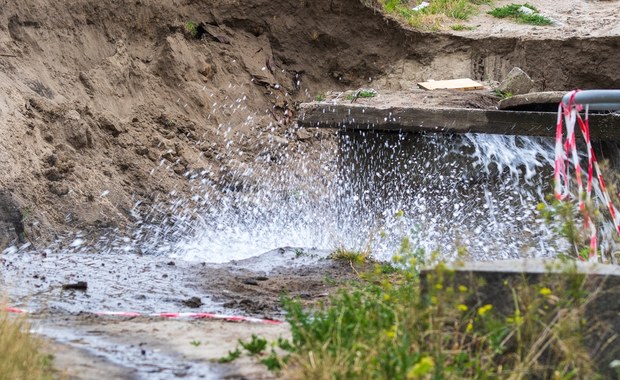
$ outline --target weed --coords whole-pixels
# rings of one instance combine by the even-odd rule
[[[229,363],[237,359],[241,356],[241,351],[237,348],[233,351],[229,351],[227,356],[225,356],[219,359],[218,362],[219,363]]]
[[[273,349],[270,354],[266,357],[259,361],[266,366],[268,370],[277,372],[281,370],[288,360],[289,356],[288,355],[283,357],[279,356]]]
[[[373,261],[371,256],[371,252],[367,250],[358,251],[356,250],[349,250],[343,247],[338,247],[331,253],[329,257],[333,260],[350,262],[352,264],[363,264],[368,263]]]
[[[201,345],[201,341],[195,340],[194,340],[189,343],[195,347],[197,347]]]
[[[283,350],[288,351],[292,351],[294,348],[290,341],[287,339],[286,339],[279,337],[276,343],[278,347]]]
[[[551,20],[539,14],[538,9],[527,3],[522,5],[513,3],[505,6],[496,8],[487,13],[498,18],[510,18],[515,20],[520,23],[543,26],[552,24]],[[524,8],[531,10],[529,11],[524,11]]]
[[[252,333],[251,341],[247,342],[239,340],[239,344],[251,355],[259,355],[264,351],[267,346],[267,340]]]
[[[327,96],[323,93],[320,93],[315,96],[315,101],[320,102],[325,101],[326,97]]]
[[[460,277],[440,264],[436,269],[421,276],[415,267],[397,266],[397,271],[387,275],[375,273],[332,296],[326,305],[311,311],[304,310],[300,301],[288,299],[283,302],[291,328],[293,349],[286,378],[407,378],[418,379],[559,378],[597,378],[588,352],[583,343],[591,332],[584,325],[585,311],[589,306],[590,296],[584,290],[585,276],[548,277],[533,285],[525,278],[488,285],[481,281]],[[494,303],[496,299],[509,299],[512,303]],[[494,296],[479,297],[492,289]],[[401,263],[409,262],[411,258],[403,257]]]
[[[306,253],[303,248],[297,248],[299,249],[295,249],[295,258],[298,258],[303,256],[307,254]]]
[[[190,34],[192,38],[197,38],[198,34],[198,26],[195,22],[191,21],[187,21],[184,26],[186,31]]]
[[[513,93],[509,92],[502,91],[498,89],[493,90],[493,92],[495,95],[503,99],[511,98],[513,95],[514,97]]]
[[[23,317],[14,318],[2,310],[2,306],[0,303],[0,378],[5,379],[52,379],[52,364],[53,356],[41,352],[42,343],[40,339],[29,333],[29,326]]]

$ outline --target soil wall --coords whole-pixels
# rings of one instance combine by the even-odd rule
[[[138,0],[130,3],[110,0],[27,0],[22,2],[0,1],[0,191],[1,209],[14,210],[0,218],[5,245],[16,241],[20,225],[14,221],[19,208],[29,240],[51,241],[58,232],[122,230],[148,215],[154,224],[166,220],[167,212],[153,208],[160,202],[171,202],[178,198],[190,199],[197,191],[188,179],[203,179],[211,191],[230,189],[229,172],[265,153],[272,158],[263,165],[279,165],[278,157],[296,150],[299,144],[314,144],[331,136],[323,133],[300,137],[294,122],[297,103],[313,98],[319,91],[352,89],[361,86],[409,88],[422,79],[470,76],[475,79],[498,80],[514,66],[520,66],[534,78],[540,90],[620,86],[620,78],[616,75],[620,37],[537,41],[514,38],[466,38],[462,36],[414,32],[356,0],[278,1]]]

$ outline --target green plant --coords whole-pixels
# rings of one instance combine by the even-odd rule
[[[370,250],[350,250],[343,247],[338,247],[331,253],[329,257],[333,260],[350,262],[352,264],[360,264],[369,263],[373,261]]]
[[[326,95],[324,93],[320,93],[315,96],[315,101],[320,102],[324,101],[326,99]]]
[[[277,354],[273,349],[270,354],[266,357],[259,361],[266,366],[268,370],[277,372],[281,370],[287,361],[289,356],[282,357]]]
[[[239,344],[251,355],[258,355],[262,353],[267,346],[267,340],[252,333],[251,339],[248,343],[242,340],[239,340]]]
[[[233,351],[229,351],[227,355],[219,359],[218,358],[218,363],[229,363],[237,359],[241,356],[241,351],[237,348]]]
[[[197,38],[198,34],[198,26],[195,22],[191,21],[187,21],[184,26],[186,31],[190,34],[192,38]]]
[[[539,14],[538,9],[528,3],[522,4],[513,4],[515,3],[505,6],[496,8],[488,12],[491,15],[498,18],[510,18],[515,20],[520,23],[543,26],[552,24],[551,20]],[[523,11],[524,7],[531,11]]]
[[[8,315],[4,310],[2,304],[0,304],[0,378],[5,379],[54,379],[52,367],[53,356],[42,352],[42,348],[45,347],[41,339],[32,335],[29,331],[30,327],[26,320],[22,317],[13,317]]]
[[[493,92],[495,95],[503,99],[506,99],[511,97],[514,96],[511,92],[505,92],[501,90],[497,89],[493,90]]]
[[[371,90],[360,90],[353,94],[348,94],[344,99],[354,101],[359,98],[371,98],[376,96],[377,95],[375,91]]]
[[[286,378],[348,378],[365,379],[378,378],[425,379],[558,378],[597,378],[584,342],[591,332],[583,322],[591,297],[589,292],[583,291],[586,281],[584,276],[568,273],[562,277],[545,277],[538,283],[532,283],[525,277],[516,277],[499,284],[487,284],[483,281],[459,276],[441,264],[422,276],[415,267],[402,265],[415,259],[402,256],[397,272],[386,275],[376,270],[333,296],[320,308],[306,311],[299,300],[287,299],[283,302],[291,328],[293,349]],[[502,304],[496,300],[513,300]]]
[[[195,340],[194,340],[189,343],[195,347],[197,347],[201,345],[201,341]]]

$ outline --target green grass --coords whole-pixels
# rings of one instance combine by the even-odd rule
[[[585,324],[585,312],[590,299],[583,290],[584,276],[567,275],[565,281],[552,276],[537,284],[529,284],[524,279],[495,284],[492,289],[511,302],[495,304],[497,298],[480,296],[475,289],[486,289],[480,294],[490,291],[483,282],[458,278],[442,265],[422,278],[416,270],[407,266],[408,259],[400,259],[398,272],[385,275],[378,264],[374,272],[364,274],[360,281],[332,296],[323,306],[313,310],[305,310],[300,301],[288,299],[283,302],[291,326],[293,351],[284,370],[285,377],[293,379],[521,379],[531,378],[554,379],[600,378],[592,367],[593,361],[582,342],[592,333]]]
[[[376,96],[377,95],[375,91],[371,90],[360,90],[353,94],[348,94],[344,99],[353,101],[359,98],[371,98]]]
[[[24,318],[11,316],[4,312],[0,303],[0,379],[30,379],[34,380],[53,379],[52,362],[52,356],[43,352],[42,349],[44,345],[41,339],[29,333],[30,326]]]
[[[326,95],[324,93],[320,93],[315,96],[315,101],[320,102],[325,100],[326,99]]]
[[[469,26],[461,24],[453,24],[455,25],[451,25],[450,28],[455,31],[469,31],[474,30],[477,28],[474,26]]]
[[[489,14],[498,18],[510,18],[520,23],[543,26],[549,25],[553,24],[551,20],[539,14],[538,9],[528,3],[522,4],[513,4],[515,3],[505,6],[496,8],[490,11]],[[524,13],[520,11],[521,6],[531,9],[534,13],[530,14]]]
[[[343,261],[348,262],[352,264],[363,264],[373,262],[372,256],[370,251],[366,250],[353,250],[347,249],[343,247],[338,247],[331,253],[329,257],[333,260],[338,261]]]
[[[192,38],[196,38],[198,35],[198,26],[195,22],[191,21],[187,21],[189,22],[186,22],[184,26],[185,26],[186,31],[190,34]]]
[[[429,6],[418,11],[412,10],[413,5],[410,1],[392,0],[378,0],[386,13],[394,15],[403,19],[411,26],[417,29],[426,30],[437,30],[441,29],[444,23],[450,20],[467,20],[478,12],[478,5],[490,3],[490,0],[435,0],[431,1]]]

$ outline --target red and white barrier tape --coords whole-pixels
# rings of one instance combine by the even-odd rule
[[[101,316],[135,317],[156,317],[170,319],[210,319],[223,320],[233,322],[244,322],[270,324],[276,325],[284,322],[276,320],[256,318],[252,317],[228,315],[198,312],[194,313],[185,312],[183,313],[150,313],[128,312],[120,312],[103,311],[92,313]],[[22,309],[11,307],[5,307],[4,311],[9,313],[28,314],[29,311]]]
[[[555,197],[559,200],[565,200],[570,194],[570,177],[569,173],[570,159],[572,159],[575,173],[575,179],[578,189],[578,206],[584,218],[584,228],[590,229],[590,246],[589,261],[598,261],[597,246],[597,234],[596,227],[590,217],[585,203],[590,200],[591,196],[594,173],[595,170],[604,202],[607,206],[616,230],[620,234],[620,216],[610,198],[591,143],[589,123],[589,106],[583,106],[574,102],[575,96],[579,90],[575,90],[571,94],[568,105],[561,102],[558,108],[558,113],[556,129],[554,186]],[[575,124],[578,124],[585,141],[588,155],[588,173],[586,191],[583,191],[582,169],[579,161],[575,133]],[[564,142],[563,129],[563,119],[566,124],[566,139]],[[584,111],[584,118],[579,114]]]

